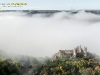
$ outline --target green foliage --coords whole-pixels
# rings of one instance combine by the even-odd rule
[[[60,59],[60,58],[52,62],[49,58],[44,59],[43,57],[40,62],[39,60],[38,62],[39,58],[38,59],[38,60],[32,57],[26,56],[22,56],[18,57],[20,58],[16,57],[12,59],[8,58],[3,55],[3,56],[0,57],[0,75],[100,75],[100,65],[99,60],[100,60],[98,56],[98,58],[96,57],[90,58],[92,57],[86,57],[70,58],[64,58]]]
[[[99,62],[95,62],[97,61],[93,58],[89,58],[83,57],[79,58],[81,57],[77,58],[70,58],[72,59],[68,58],[65,58],[56,60],[52,62],[51,61],[47,62],[49,64],[43,64],[47,67],[42,66],[42,67],[41,71],[47,68],[48,68],[48,69],[50,73],[45,75],[48,75],[100,75],[100,67],[98,63]],[[46,74],[45,73],[44,71],[44,75]],[[53,63],[53,67],[52,65]]]

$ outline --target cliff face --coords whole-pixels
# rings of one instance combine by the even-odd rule
[[[75,57],[85,56],[86,58],[87,54],[87,47],[84,46],[83,50],[81,47],[82,46],[78,46],[72,50],[59,50],[59,52],[54,54],[52,57],[53,60],[56,60],[58,58],[62,58]]]

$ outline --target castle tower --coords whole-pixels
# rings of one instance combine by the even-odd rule
[[[73,51],[73,57],[76,57],[76,48],[74,48]]]
[[[62,57],[62,50],[59,50],[59,55],[58,55],[61,59]]]
[[[61,55],[61,50],[59,50],[59,58]]]
[[[84,46],[84,51],[83,49],[84,55],[85,56],[87,56],[87,47]]]
[[[79,53],[81,53],[81,44],[79,47]]]

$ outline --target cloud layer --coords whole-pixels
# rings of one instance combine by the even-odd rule
[[[33,15],[32,17],[28,17],[23,13],[18,12],[4,13],[0,13],[0,49],[3,50],[14,53],[28,55],[41,57],[39,56],[51,56],[59,50],[62,49],[72,49],[78,45],[87,46],[88,51],[100,55],[99,52],[100,54],[100,16],[98,15],[93,14],[84,12],[85,11],[82,11],[76,14],[72,14],[64,12],[56,13],[54,14],[50,17],[43,17],[43,15],[41,14]]]

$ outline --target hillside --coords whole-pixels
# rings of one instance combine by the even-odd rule
[[[48,58],[43,58],[44,59],[41,58],[40,58],[42,61],[44,60],[46,61],[43,62],[39,61],[39,59],[38,57],[38,61],[36,58],[31,57],[27,56],[22,56],[21,54],[18,58],[18,56],[11,58],[7,58],[6,55],[2,55],[7,53],[2,52],[3,54],[1,55],[0,53],[0,75],[100,75],[100,63],[99,56],[95,55],[91,56],[93,57],[87,56],[89,57],[84,57],[68,58],[60,58],[52,62],[49,58],[47,59]]]

